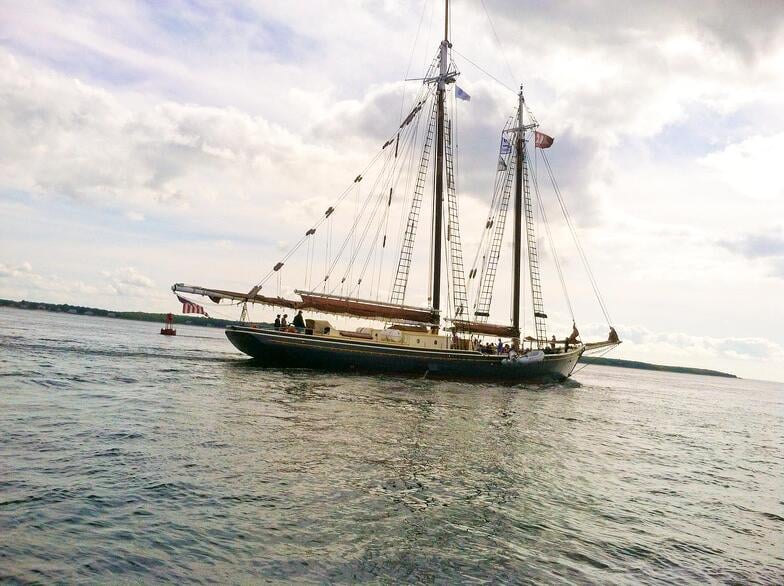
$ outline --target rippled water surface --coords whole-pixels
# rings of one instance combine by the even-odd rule
[[[609,583],[784,582],[784,388],[772,383],[589,367],[565,385],[509,387],[258,369],[233,350],[220,330],[181,326],[175,339],[159,336],[157,324],[0,309],[0,579],[27,582],[201,581],[348,582],[352,581]]]

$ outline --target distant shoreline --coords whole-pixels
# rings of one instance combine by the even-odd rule
[[[153,313],[133,311],[114,311],[90,307],[65,304],[57,304],[29,301],[17,301],[0,299],[0,307],[12,307],[18,309],[44,311],[82,316],[94,316],[138,321],[162,323],[168,313]],[[185,316],[173,314],[173,323],[183,325],[196,325],[204,327],[225,327],[229,325],[240,325],[239,321],[189,315]]]
[[[93,316],[149,322],[162,323],[167,313],[151,313],[135,311],[113,311],[97,308],[65,304],[56,304],[23,300],[19,301],[0,299],[0,307],[10,307],[18,309],[44,311],[84,316]],[[629,360],[599,357],[583,356],[578,362],[589,364],[664,372],[669,372],[729,378],[739,378],[732,374],[708,369],[662,365]],[[234,320],[177,315],[173,314],[173,320],[175,324],[222,328],[231,325],[243,325],[239,322]],[[260,322],[264,325],[272,325]]]
[[[582,363],[597,365],[619,367],[664,372],[670,372],[684,374],[694,374],[699,375],[738,379],[736,375],[715,370],[691,367],[685,367],[666,365],[661,365],[631,360],[599,357],[583,356],[578,361]]]

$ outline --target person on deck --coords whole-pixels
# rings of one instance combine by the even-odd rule
[[[288,314],[284,314],[281,320],[280,325],[280,329],[284,331],[286,331],[288,324]]]
[[[499,337],[496,349],[497,350],[497,354],[502,354],[503,348],[503,344],[501,339]]]
[[[279,314],[278,313],[274,322],[274,326],[275,330],[280,330],[281,326],[281,315]]]
[[[567,351],[570,345],[577,345],[578,343],[579,332],[577,328],[575,323],[573,321],[573,329],[571,334],[565,341],[565,348]]]
[[[550,342],[550,348],[553,350],[555,350],[556,346],[556,339],[555,335],[553,335]]]
[[[305,324],[304,318],[302,314],[302,310],[299,310],[293,319],[292,325],[296,327],[298,333],[304,333],[306,325]]]

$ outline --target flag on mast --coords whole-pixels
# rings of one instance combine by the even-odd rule
[[[471,98],[469,94],[463,90],[458,86],[455,86],[455,96],[459,99],[466,101],[470,101]]]
[[[507,137],[502,136],[499,154],[504,155],[510,154],[512,151],[512,147],[510,141],[505,138]]]
[[[555,139],[541,132],[535,131],[535,148],[545,149],[551,147]]]
[[[183,305],[182,313],[187,314],[201,314],[205,316],[205,317],[209,317],[203,306],[196,304],[189,300],[177,295],[178,301],[182,303]]]

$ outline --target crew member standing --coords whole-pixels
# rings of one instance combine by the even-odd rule
[[[292,323],[297,329],[298,333],[304,333],[306,325],[305,324],[304,318],[302,314],[302,310],[299,310],[293,319]]]

